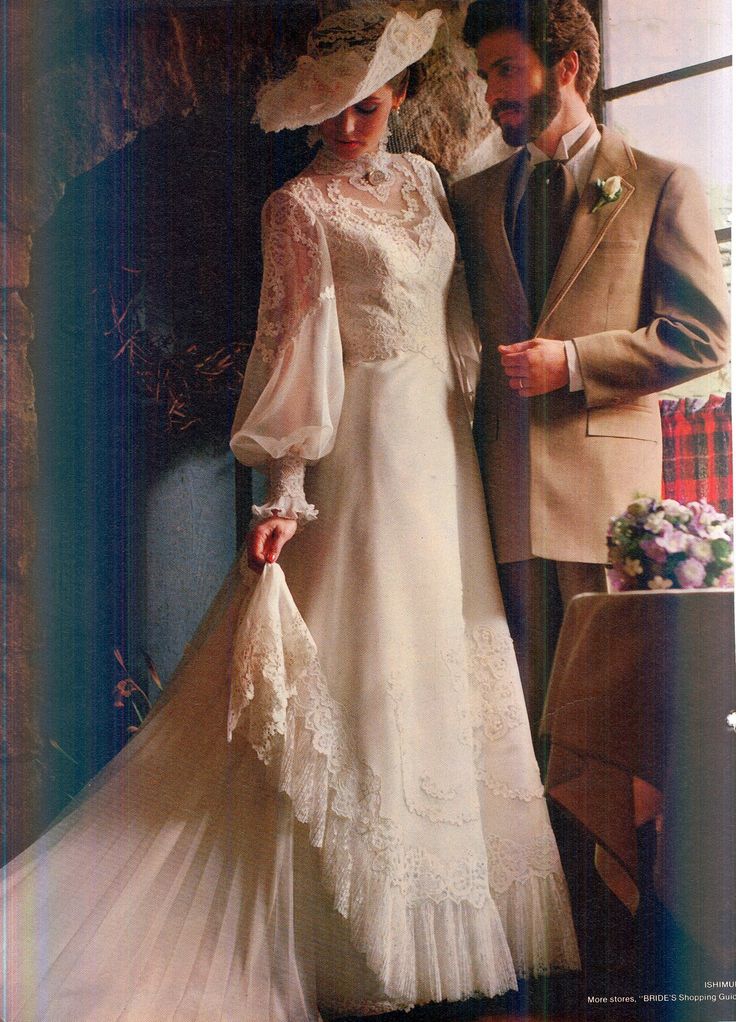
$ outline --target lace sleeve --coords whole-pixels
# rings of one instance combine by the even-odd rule
[[[286,517],[298,517],[295,503],[285,504],[286,489],[277,482],[279,470],[293,491],[295,458],[305,462],[315,462],[331,450],[342,406],[344,386],[342,354],[330,258],[322,226],[288,186],[271,195],[263,210],[263,253],[264,271],[257,331],[233,425],[231,448],[240,462],[253,466],[282,461],[282,468],[271,473],[272,492],[265,507],[290,512]],[[302,492],[302,513],[309,514]]]
[[[314,520],[319,514],[313,505],[307,502],[304,492],[304,481],[306,464],[303,458],[293,454],[289,454],[282,458],[269,462],[269,488],[266,503],[252,506],[252,522],[257,522],[275,516],[296,520],[301,525]]]
[[[449,342],[459,381],[471,421],[480,367],[480,343],[478,331],[472,315],[467,286],[464,265],[462,261],[454,223],[442,181],[434,165],[422,160],[426,169],[427,183],[443,217],[456,235],[456,258],[448,298],[447,317]]]

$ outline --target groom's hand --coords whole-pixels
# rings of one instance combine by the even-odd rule
[[[499,345],[502,366],[508,378],[509,386],[518,393],[520,397],[530,397],[545,394],[569,384],[569,374],[564,341],[538,337],[511,345]]]

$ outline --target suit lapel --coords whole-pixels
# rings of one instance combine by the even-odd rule
[[[575,213],[534,334],[540,336],[544,326],[562,301],[624,207],[635,190],[632,180],[636,166],[633,154],[621,137],[603,127],[601,131],[601,138],[588,182],[583,190]],[[593,212],[599,193],[594,181],[598,179],[606,179],[612,176],[620,176],[622,180],[622,194],[618,200],[604,205]]]
[[[512,173],[517,156],[513,155],[497,167],[497,172],[490,176],[490,186],[483,196],[485,207],[483,218],[483,239],[487,254],[494,268],[497,280],[500,282],[501,292],[513,318],[518,320],[522,317],[528,323],[532,321],[526,297],[506,231],[505,224],[506,199]]]

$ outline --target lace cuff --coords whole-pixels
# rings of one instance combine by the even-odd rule
[[[305,460],[298,455],[289,453],[282,458],[273,460],[269,463],[269,489],[266,503],[260,506],[252,505],[252,522],[258,522],[274,516],[296,520],[300,527],[317,518],[318,512],[315,507],[307,502],[304,492]]]

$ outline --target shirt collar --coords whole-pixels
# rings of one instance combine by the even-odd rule
[[[590,114],[584,120],[564,134],[559,141],[558,146],[552,158],[556,160],[567,160],[569,150],[584,133],[591,121]],[[550,158],[531,140],[527,145],[532,167]],[[599,136],[597,131],[589,143],[596,142]],[[587,149],[587,145],[583,148]]]

